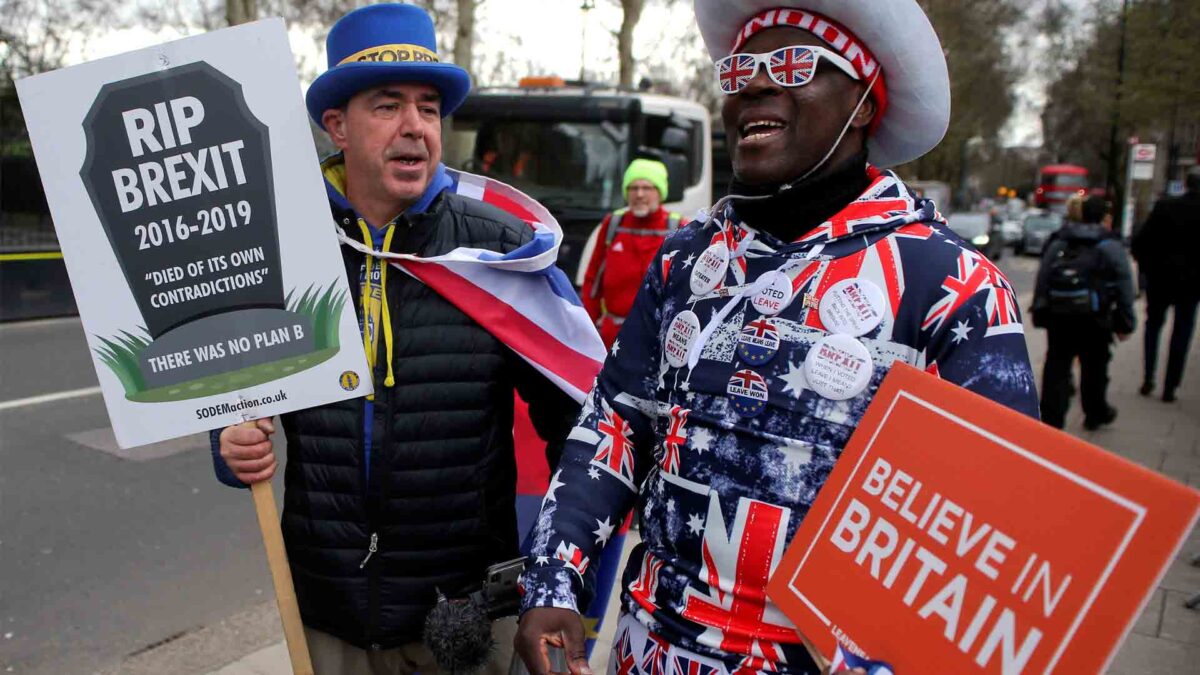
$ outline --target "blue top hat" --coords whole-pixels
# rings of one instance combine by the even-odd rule
[[[306,95],[307,108],[312,119],[323,128],[322,117],[325,110],[341,106],[355,94],[365,89],[392,82],[414,82],[430,84],[440,92],[442,117],[449,115],[465,100],[471,86],[470,75],[458,65],[439,62],[432,18],[421,8],[408,4],[386,3],[363,7],[350,12],[336,22],[326,38],[329,69],[313,82]]]

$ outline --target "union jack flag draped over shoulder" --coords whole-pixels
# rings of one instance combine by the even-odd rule
[[[555,499],[545,501],[532,533],[533,561],[524,574],[524,606],[584,607],[594,592],[592,569],[580,570],[578,561],[596,558],[609,525],[620,521],[637,504],[643,544],[633,551],[623,577],[623,610],[614,662],[622,675],[659,675],[674,670],[693,675],[809,674],[819,671],[786,616],[766,597],[765,588],[785,549],[889,369],[896,361],[912,365],[1032,416],[1037,415],[1037,399],[1013,289],[997,268],[949,229],[932,202],[915,196],[893,173],[868,169],[870,185],[858,198],[795,242],[781,241],[740,221],[735,203],[706,222],[692,222],[667,240],[647,275],[637,300],[568,440],[555,477]],[[833,358],[820,348],[835,330],[863,348],[854,373],[863,373],[861,387],[838,399],[821,377],[843,361],[812,368],[807,361]],[[822,299],[848,288],[869,291],[875,321],[848,337],[843,313],[822,314]],[[734,256],[711,290],[698,293],[689,282],[706,248],[723,245]],[[771,315],[758,311],[750,296],[768,278],[777,291],[790,281],[791,301]],[[678,358],[681,340],[689,358]]]
[[[447,169],[452,192],[491,204],[527,222],[535,234],[530,242],[506,254],[483,249],[459,248],[439,256],[425,258],[406,254],[382,253],[339,233],[342,243],[369,255],[389,260],[395,266],[428,285],[495,336],[578,401],[582,401],[604,359],[605,348],[565,274],[555,265],[563,236],[557,220],[537,201],[506,184],[483,176]]]
[[[483,176],[443,168],[449,180],[448,191],[487,203],[525,221],[535,233],[531,241],[505,255],[482,249],[459,248],[440,256],[423,258],[410,255],[381,253],[339,233],[342,243],[369,255],[388,259],[396,267],[431,287],[578,401],[583,401],[604,359],[606,350],[591,320],[565,274],[555,265],[563,234],[555,218],[540,203],[511,186]],[[535,435],[525,404],[518,399],[515,410],[514,439],[518,468],[517,522],[530,523],[547,488],[544,442]],[[589,609],[588,651],[593,645],[619,565],[621,547],[628,526],[627,522],[605,533],[615,546],[606,555],[585,557],[580,548],[565,542],[549,555],[581,575],[591,569],[604,593]],[[599,464],[631,486],[633,462],[628,426],[613,412],[611,442]]]

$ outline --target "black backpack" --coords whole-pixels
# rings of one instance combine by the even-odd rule
[[[1050,267],[1047,282],[1046,311],[1050,316],[1060,318],[1073,318],[1092,317],[1103,321],[1111,311],[1111,302],[1104,278],[1104,261],[1100,248],[1101,242],[1093,240],[1066,239],[1065,244],[1049,262]]]

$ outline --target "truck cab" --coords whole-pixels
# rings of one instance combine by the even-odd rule
[[[472,93],[446,124],[444,159],[448,166],[502,180],[538,200],[557,218],[565,233],[558,264],[573,279],[590,234],[606,214],[625,205],[621,185],[626,165],[638,156],[659,159],[668,167],[670,191],[664,205],[689,220],[697,210],[711,205],[712,168],[709,113],[703,106],[687,100],[654,94],[626,91],[583,83],[567,83],[557,78],[527,78],[516,88],[483,88]]]

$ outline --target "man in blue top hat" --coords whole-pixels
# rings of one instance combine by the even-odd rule
[[[375,395],[282,415],[288,450],[282,528],[315,669],[319,673],[435,673],[441,671],[421,639],[425,619],[440,593],[453,598],[478,590],[488,565],[517,557],[513,428],[514,388],[527,401],[534,426],[544,439],[562,441],[580,406],[491,332],[460,310],[447,293],[390,267],[380,255],[390,252],[428,258],[462,248],[507,254],[534,238],[531,228],[515,216],[455,192],[456,182],[441,163],[441,119],[461,105],[471,85],[465,70],[438,60],[433,22],[423,9],[404,4],[379,4],[352,11],[334,25],[327,39],[329,68],[307,91],[307,109],[342,152],[322,162],[333,216],[344,237],[361,243],[342,247],[348,278],[359,291],[356,305],[375,388]],[[218,476],[233,486],[269,480],[276,468],[270,419],[213,433]],[[493,623],[494,649],[484,672],[507,673],[515,621]],[[550,442],[547,456],[556,464],[559,443]]]

